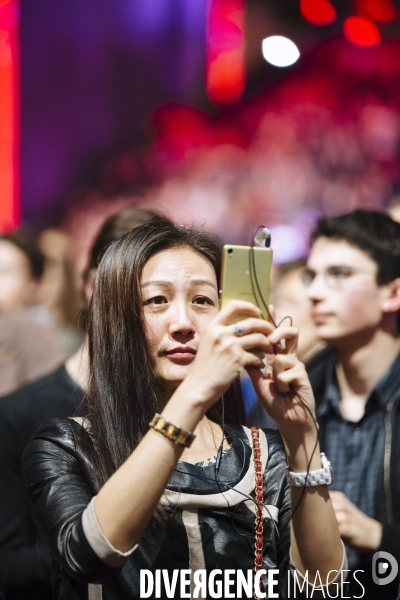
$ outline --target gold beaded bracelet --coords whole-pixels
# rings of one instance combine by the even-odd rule
[[[156,431],[160,433],[175,443],[185,447],[190,447],[193,441],[196,436],[192,432],[188,431],[176,426],[169,421],[167,421],[160,413],[156,413],[149,425],[151,427]]]

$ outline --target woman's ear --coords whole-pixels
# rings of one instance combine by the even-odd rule
[[[86,302],[87,306],[88,305],[91,299],[93,288],[94,280],[97,270],[98,269],[92,268],[90,270],[86,272],[84,276],[83,289]]]
[[[382,300],[382,312],[387,313],[400,311],[400,278],[397,278],[391,282],[383,287],[387,289]]]

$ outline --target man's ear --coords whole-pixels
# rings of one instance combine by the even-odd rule
[[[387,284],[383,286],[386,290],[385,294],[382,300],[382,311],[390,313],[391,312],[396,312],[400,310],[400,277]]]

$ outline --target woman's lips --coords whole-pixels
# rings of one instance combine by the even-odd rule
[[[165,352],[165,353],[169,358],[177,360],[185,360],[192,359],[194,358],[196,354],[196,350],[190,347],[177,347],[172,349]]]

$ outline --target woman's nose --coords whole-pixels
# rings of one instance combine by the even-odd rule
[[[171,309],[170,320],[169,328],[170,334],[175,335],[177,334],[186,335],[194,334],[195,328],[193,321],[190,314],[190,310],[188,306],[183,303],[179,303]]]

